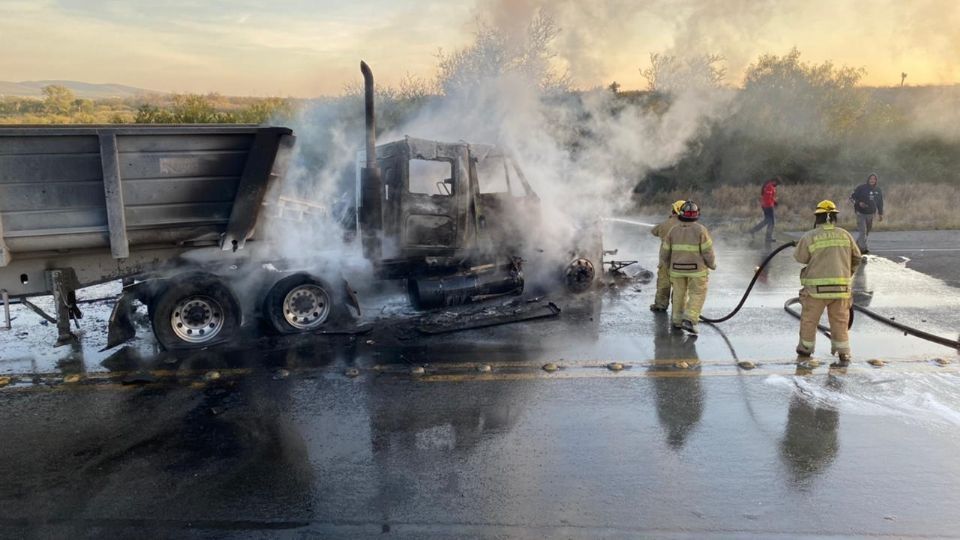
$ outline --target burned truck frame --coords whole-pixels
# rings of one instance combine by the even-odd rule
[[[81,316],[74,292],[80,288],[120,278],[128,281],[111,317],[107,348],[123,342],[135,334],[130,318],[134,301],[146,304],[156,340],[167,349],[201,348],[232,339],[242,325],[260,320],[277,333],[317,332],[358,303],[352,288],[340,277],[336,262],[313,257],[296,260],[279,259],[269,240],[259,237],[264,208],[281,208],[272,188],[282,178],[295,138],[288,128],[241,126],[121,126],[45,127],[0,127],[0,291],[58,324],[60,342],[71,340],[70,321]],[[447,306],[497,295],[522,292],[531,269],[544,270],[576,293],[592,285],[603,252],[598,233],[580,234],[581,245],[562,246],[558,256],[540,265],[534,224],[539,223],[540,202],[513,158],[492,146],[437,142],[413,138],[376,145],[372,72],[362,63],[366,92],[367,144],[358,161],[355,234],[378,279],[407,280],[410,299],[419,308]],[[30,296],[53,294],[56,316],[46,315],[29,301]]]
[[[407,279],[410,300],[418,307],[429,308],[461,303],[469,299],[522,291],[524,286],[523,262],[530,263],[574,292],[583,292],[594,282],[602,257],[602,241],[595,223],[543,257],[538,243],[542,230],[540,201],[515,159],[497,147],[485,144],[447,143],[409,137],[377,146],[373,76],[367,64],[360,63],[365,82],[366,149],[357,156],[357,221],[366,257],[376,263],[379,276],[389,279]],[[545,272],[537,266],[556,266]]]

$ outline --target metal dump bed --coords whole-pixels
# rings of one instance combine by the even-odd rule
[[[229,250],[239,249],[251,237],[269,181],[282,175],[283,154],[293,146],[292,131],[286,128],[245,126],[200,125],[136,126],[104,125],[73,127],[26,126],[0,128],[0,287],[14,297],[50,292],[42,272],[58,268],[74,268],[78,287],[137,273],[157,262],[176,255],[180,251],[204,246]]]

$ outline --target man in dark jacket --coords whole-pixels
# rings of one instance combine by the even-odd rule
[[[868,253],[867,239],[872,229],[874,216],[878,216],[879,221],[883,222],[884,210],[883,197],[882,192],[878,185],[878,176],[873,173],[868,176],[867,182],[857,187],[849,199],[854,206],[857,217],[858,231],[857,244],[862,253]]]
[[[777,198],[777,187],[782,179],[778,176],[765,182],[762,187],[761,194],[761,208],[765,218],[750,230],[750,234],[754,234],[764,227],[766,227],[766,235],[765,240],[770,243],[774,242],[773,231],[775,224],[775,214],[774,209],[778,205]]]

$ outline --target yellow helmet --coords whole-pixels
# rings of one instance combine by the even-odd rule
[[[834,213],[839,212],[835,203],[829,200],[823,200],[816,205],[815,214]]]
[[[677,200],[671,205],[672,211],[675,214],[679,215],[682,207],[686,201],[684,200]]]

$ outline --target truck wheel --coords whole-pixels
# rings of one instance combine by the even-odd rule
[[[181,277],[164,288],[151,304],[151,318],[155,336],[160,344],[167,350],[197,349],[228,340],[236,335],[240,325],[241,313],[239,303],[229,288],[212,276],[193,275]]]
[[[264,301],[264,315],[275,331],[285,334],[308,332],[319,328],[335,319],[341,308],[339,298],[326,282],[305,274],[296,274],[282,279],[272,286]]]
[[[583,258],[577,258],[568,265],[564,272],[564,282],[568,291],[575,293],[580,293],[584,292],[592,287],[596,276],[595,268],[593,264],[589,259]]]

